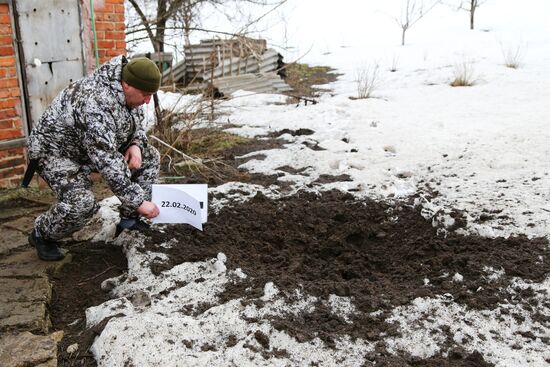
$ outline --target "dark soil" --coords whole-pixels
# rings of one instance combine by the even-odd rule
[[[227,255],[229,268],[241,268],[250,276],[245,281],[237,280],[226,289],[221,302],[236,298],[244,298],[244,302],[258,302],[266,282],[272,281],[291,302],[296,287],[320,299],[314,313],[271,320],[273,325],[302,341],[318,336],[330,347],[337,337],[344,334],[373,341],[379,340],[381,334],[398,335],[397,327],[382,321],[393,307],[406,304],[415,298],[449,294],[454,301],[475,309],[491,309],[508,297],[504,290],[513,276],[539,281],[550,273],[550,264],[537,260],[547,254],[547,240],[521,237],[489,239],[473,236],[460,236],[448,231],[445,237],[408,202],[385,203],[368,200],[358,200],[350,194],[332,191],[319,195],[305,192],[273,201],[260,194],[248,202],[225,208],[216,214],[212,211],[202,233],[186,225],[173,225],[165,234],[152,230],[145,234],[151,238],[143,249],[167,253],[170,261],[153,265],[152,271],[157,274],[182,262],[199,261],[214,257],[221,251]],[[59,366],[96,366],[88,350],[103,324],[92,330],[85,330],[85,308],[105,302],[109,296],[99,288],[103,280],[120,274],[126,267],[126,261],[119,248],[106,244],[85,244],[69,245],[74,261],[53,277],[54,293],[50,312],[54,329],[65,329],[65,336],[59,348]],[[479,353],[467,353],[449,337],[446,356],[439,355],[423,360],[405,355],[391,355],[381,342],[375,352],[366,356],[366,365],[399,366],[490,366]],[[359,312],[349,324],[321,303],[331,294],[351,297]],[[228,165],[239,165],[237,156],[262,146],[257,142],[250,145],[239,145],[226,159]],[[541,306],[529,291],[518,291],[521,296],[515,300],[531,310]],[[495,281],[486,281],[484,266],[504,270],[506,275]],[[247,175],[248,182],[263,184],[276,183],[276,177]],[[348,177],[320,177],[321,182],[347,181]],[[167,249],[159,245],[171,239],[178,240],[178,246]],[[66,352],[66,347],[79,342],[79,351],[71,355]],[[455,272],[464,276],[463,282],[452,282]],[[382,316],[370,317],[369,312],[383,310]],[[424,286],[424,279],[430,279],[430,286]],[[260,334],[257,339],[269,344]],[[212,306],[203,305],[201,312]],[[277,144],[267,139],[267,144]]]
[[[334,191],[319,194],[305,193],[277,200],[269,199],[259,194],[247,203],[222,209],[218,214],[211,214],[201,233],[186,225],[174,225],[166,234],[151,230],[147,234],[150,238],[144,250],[168,252],[170,262],[154,264],[153,271],[157,274],[182,262],[199,261],[214,257],[221,251],[227,255],[229,268],[241,267],[250,277],[243,281],[237,281],[226,289],[221,301],[242,297],[248,302],[258,302],[266,282],[272,281],[291,301],[294,289],[298,288],[325,301],[332,294],[351,297],[360,313],[349,323],[334,315],[320,301],[314,313],[272,320],[273,325],[302,341],[318,336],[328,345],[333,345],[335,337],[345,334],[374,341],[379,339],[381,333],[397,335],[397,327],[380,321],[384,318],[367,316],[371,311],[382,310],[387,314],[392,307],[406,304],[414,298],[450,294],[455,301],[475,309],[492,309],[505,298],[510,299],[503,290],[513,275],[539,282],[550,273],[550,264],[538,262],[538,257],[546,255],[548,243],[542,239],[529,240],[523,237],[489,239],[473,236],[466,237],[450,233],[445,238],[411,206],[404,203],[382,203],[369,200],[357,200],[352,195]],[[70,248],[74,261],[53,277],[54,293],[50,312],[55,329],[63,329],[66,333],[59,350],[60,366],[94,366],[95,362],[86,350],[99,330],[85,330],[84,313],[86,308],[104,302],[108,297],[99,287],[103,280],[120,274],[126,267],[125,260],[118,247],[106,244],[74,244]],[[449,338],[449,355],[420,360],[408,356],[390,355],[381,344],[376,352],[366,356],[373,364],[391,366],[490,366],[481,355],[465,352]],[[506,274],[497,281],[489,282],[483,277],[485,266],[504,270]],[[523,305],[532,309],[540,306],[528,291],[523,291],[520,298]],[[77,354],[69,355],[65,349],[76,341],[80,347]],[[176,238],[178,245],[168,249],[157,245]],[[458,283],[450,280],[455,273],[463,275],[465,281]],[[424,278],[430,279],[430,287],[424,286]]]
[[[152,230],[146,233],[150,238],[144,251],[168,252],[169,262],[155,264],[152,270],[157,274],[182,262],[199,261],[214,257],[221,251],[227,255],[229,269],[240,268],[250,276],[245,280],[237,280],[226,289],[220,302],[242,297],[244,302],[258,302],[266,282],[273,282],[291,302],[296,288],[320,298],[313,313],[270,320],[274,326],[304,342],[318,336],[330,347],[337,336],[345,335],[377,342],[382,335],[398,335],[398,328],[383,321],[393,307],[406,304],[415,298],[448,294],[454,301],[474,309],[491,309],[506,299],[532,311],[540,307],[550,307],[549,300],[541,306],[530,290],[516,290],[520,297],[510,297],[505,290],[513,276],[538,282],[550,274],[550,263],[538,261],[548,253],[547,240],[521,237],[489,239],[473,236],[462,236],[447,231],[445,237],[408,202],[380,202],[356,199],[350,194],[332,191],[318,194],[302,192],[290,197],[274,200],[259,194],[248,202],[225,208],[216,214],[212,211],[202,233],[186,225],[174,225],[165,234]],[[64,330],[65,335],[58,349],[59,366],[97,366],[88,349],[104,324],[90,330],[85,328],[85,309],[105,302],[110,297],[100,287],[103,280],[120,275],[127,269],[126,260],[119,247],[103,243],[70,243],[65,246],[72,252],[73,260],[57,274],[51,276],[53,292],[50,314],[54,330]],[[479,353],[468,353],[449,336],[446,348],[450,353],[420,360],[406,355],[391,355],[381,342],[375,351],[366,356],[366,365],[393,366],[490,366]],[[225,153],[223,161],[228,168],[222,178],[212,178],[211,186],[234,180],[269,185],[277,182],[277,176],[252,175],[238,170],[237,166],[246,160],[237,157],[256,150],[280,147],[281,141],[274,139],[265,139],[237,145]],[[322,304],[331,294],[350,297],[359,311],[349,324]],[[506,275],[489,283],[484,267],[504,270]],[[320,176],[319,183],[347,181],[349,176]],[[167,249],[159,245],[173,239],[178,240],[178,246]],[[256,339],[263,344],[269,345],[269,336],[257,334]],[[66,348],[76,342],[79,346],[77,353],[68,354]],[[110,193],[100,184],[97,197],[104,197]],[[205,182],[204,176],[189,177],[187,182]],[[463,282],[452,282],[455,272],[464,276]],[[279,167],[282,172],[298,173],[291,167]],[[14,203],[32,208],[33,202],[19,201]],[[382,310],[381,317],[368,316],[371,311]],[[532,312],[534,319],[544,319],[544,314]],[[278,132],[304,135],[309,131]],[[532,330],[532,338],[545,337]],[[424,279],[430,279],[429,287],[424,285]],[[204,305],[201,310],[207,310],[211,305]],[[457,212],[457,219],[464,218]]]
[[[94,339],[102,330],[105,323],[90,329],[86,329],[85,310],[90,307],[98,305],[110,299],[108,294],[101,289],[101,283],[106,279],[118,276],[127,270],[127,260],[120,247],[100,242],[101,243],[76,243],[63,245],[69,250],[73,257],[72,261],[63,267],[59,273],[51,275],[50,279],[53,285],[52,298],[49,310],[53,328],[57,330],[64,330],[64,337],[58,345],[58,366],[97,366],[95,360],[88,350]],[[78,350],[71,354],[67,353],[67,347],[78,342]]]
[[[325,301],[332,294],[351,297],[360,313],[349,323],[334,315],[320,301],[314,313],[271,320],[275,326],[303,341],[319,336],[328,345],[333,345],[335,337],[345,334],[374,341],[379,339],[381,333],[396,335],[397,329],[392,325],[382,322],[383,318],[367,316],[378,309],[388,313],[392,307],[409,303],[413,298],[450,294],[455,301],[474,309],[492,309],[508,295],[503,290],[513,276],[540,282],[550,271],[550,264],[540,264],[537,257],[546,255],[548,243],[542,239],[529,240],[524,237],[488,239],[475,236],[461,236],[450,233],[445,237],[438,235],[436,229],[420,215],[419,211],[406,203],[382,203],[369,200],[357,200],[350,194],[333,191],[319,195],[304,193],[277,200],[271,200],[259,194],[247,203],[223,209],[210,217],[202,233],[184,225],[176,225],[166,233],[151,231],[145,250],[168,252],[171,261],[154,265],[152,270],[157,274],[183,262],[205,260],[223,252],[228,256],[228,268],[242,268],[250,277],[245,281],[237,281],[225,290],[222,301],[243,297],[253,303],[262,296],[265,283],[272,281],[292,301],[293,290],[300,289]],[[480,355],[466,353],[449,338],[448,350],[454,351],[447,357],[439,356],[423,361],[405,356],[392,356],[382,348],[368,359],[397,366],[488,366]],[[486,281],[484,267],[504,270],[506,275],[493,282]],[[527,290],[521,294],[525,307],[532,309],[540,306]],[[168,250],[154,244],[160,244],[175,238],[179,244]],[[453,282],[452,277],[457,272],[464,277],[463,282]],[[424,279],[430,279],[430,286],[424,286]]]

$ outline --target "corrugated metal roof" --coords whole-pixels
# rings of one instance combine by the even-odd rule
[[[282,57],[275,49],[267,49],[260,57],[250,56],[244,59],[234,57],[227,59],[222,59],[221,64],[212,70],[206,71],[203,75],[203,80],[210,80],[212,75],[216,78],[244,74],[248,73],[267,72],[277,70],[279,63],[279,61]]]
[[[190,89],[202,89],[207,81],[214,79],[213,84],[218,90],[226,95],[239,89],[243,89],[255,92],[264,92],[277,93],[291,89],[276,72],[283,64],[283,57],[275,49],[267,49],[265,40],[244,39],[231,40],[204,40],[195,45],[185,46],[185,60],[177,64],[163,73],[163,79],[164,83],[177,82],[182,82]]]
[[[273,72],[265,72],[267,73],[247,74],[218,78],[213,81],[214,88],[216,88],[226,96],[238,90],[242,90],[259,93],[280,93],[291,90],[291,89],[280,77],[277,73]]]

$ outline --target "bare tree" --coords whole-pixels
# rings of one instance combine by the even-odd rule
[[[228,32],[201,29],[201,12],[206,5],[212,6],[217,9],[223,14],[226,9],[221,8],[231,4],[246,3],[256,5],[265,6],[274,5],[278,6],[288,0],[127,0],[131,5],[137,15],[137,19],[129,20],[127,28],[127,34],[139,34],[145,32],[146,36],[141,38],[136,37],[132,40],[139,41],[145,38],[149,39],[155,52],[162,52],[166,43],[167,30],[174,31],[170,33],[182,32],[183,39],[186,45],[190,45],[190,35],[192,31],[206,31],[218,34],[234,36],[235,34]],[[156,7],[152,6],[154,1],[156,1]]]
[[[199,16],[201,8],[208,0],[192,0],[190,1],[185,1],[180,8],[177,14],[177,18],[180,24],[183,31],[184,42],[186,46],[190,45],[190,36],[192,29],[200,27],[200,16]]]
[[[146,31],[155,52],[160,52],[164,51],[164,40],[166,32],[166,27],[168,22],[176,13],[176,12],[186,0],[175,0],[171,1],[167,0],[157,0],[156,14],[147,16],[146,13],[146,5],[151,3],[146,1],[138,2],[140,0],[128,0],[138,15],[140,22],[130,26],[130,32]]]
[[[464,0],[462,1],[461,1],[458,9],[460,10],[464,10],[469,12],[470,20],[470,29],[473,30],[474,28],[475,11],[484,3],[487,1],[485,0]]]
[[[400,17],[396,17],[394,18],[397,23],[400,27],[402,31],[401,41],[401,45],[405,45],[405,36],[408,29],[409,29],[427,14],[431,10],[438,4],[442,1],[440,0],[403,0]]]

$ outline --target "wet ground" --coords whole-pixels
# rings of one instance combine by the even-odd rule
[[[221,302],[242,297],[243,303],[256,302],[263,293],[266,282],[273,282],[291,301],[296,288],[319,298],[315,313],[270,320],[274,326],[302,342],[319,336],[327,346],[334,345],[335,338],[344,335],[376,342],[383,335],[399,335],[396,325],[382,321],[385,317],[371,316],[373,311],[381,311],[386,317],[394,307],[407,304],[417,297],[434,297],[443,295],[471,309],[492,310],[501,302],[515,302],[532,312],[534,321],[548,323],[547,316],[535,310],[550,307],[548,300],[538,298],[529,290],[506,290],[513,276],[540,283],[550,272],[550,264],[539,260],[547,254],[547,240],[518,237],[490,239],[439,231],[409,202],[378,202],[366,199],[358,200],[348,193],[329,191],[318,195],[304,192],[276,200],[258,194],[248,202],[226,207],[216,214],[211,214],[201,233],[186,225],[173,225],[163,233],[153,230],[147,232],[148,239],[140,250],[168,253],[169,261],[153,264],[152,271],[157,274],[183,262],[207,260],[222,252],[228,256],[227,268],[241,268],[250,276],[245,280],[236,280],[223,294]],[[60,366],[94,366],[95,362],[86,350],[103,325],[87,331],[84,324],[84,312],[87,307],[104,302],[108,297],[100,288],[101,281],[124,272],[125,260],[118,247],[107,244],[74,243],[69,245],[74,261],[53,278],[54,290],[50,311],[54,328],[65,330],[65,337],[60,346]],[[443,354],[426,359],[390,353],[382,342],[378,344],[376,351],[366,356],[366,365],[387,366],[492,366],[478,352],[468,353],[449,334]],[[358,312],[350,321],[334,315],[323,303],[332,294],[352,298]],[[550,339],[538,330],[530,330],[529,338],[541,338],[549,345]],[[488,278],[487,269],[502,269],[504,275],[496,279]],[[73,343],[79,343],[79,353],[67,353],[66,348]],[[257,339],[269,346],[269,336],[258,334]],[[167,249],[160,244],[176,240],[178,245]],[[204,304],[197,313],[203,312],[214,305]],[[463,278],[456,282],[456,273]],[[274,178],[263,177],[268,183]],[[252,181],[262,181],[257,175]]]
[[[550,263],[539,260],[548,254],[547,240],[519,237],[488,239],[475,236],[462,236],[450,231],[440,231],[420,215],[420,208],[412,206],[412,200],[384,202],[356,198],[348,193],[330,191],[319,194],[303,192],[276,200],[258,194],[248,202],[227,206],[217,213],[211,213],[203,231],[199,232],[186,225],[174,225],[163,233],[153,230],[146,232],[148,239],[140,250],[166,252],[170,260],[154,265],[152,269],[157,274],[183,262],[201,261],[215,257],[220,252],[227,254],[227,268],[242,268],[249,278],[235,280],[225,291],[220,302],[241,297],[243,303],[256,302],[263,293],[266,282],[273,282],[291,302],[296,288],[319,298],[315,312],[270,320],[275,327],[304,342],[318,336],[328,346],[332,346],[337,338],[344,335],[376,342],[388,335],[398,336],[399,327],[371,313],[379,310],[385,317],[397,306],[409,304],[414,298],[444,296],[470,309],[491,310],[500,302],[516,304],[530,312],[534,320],[543,324],[550,322],[544,312],[536,311],[550,308],[550,300],[538,297],[529,289],[509,289],[512,276],[539,282],[550,274]],[[53,330],[64,330],[64,337],[58,345],[59,366],[97,366],[88,349],[104,323],[88,330],[85,326],[85,309],[109,299],[100,286],[104,280],[124,273],[127,264],[120,248],[109,243],[69,242],[65,244],[72,255],[72,262],[50,277],[53,286],[52,299],[49,310]],[[442,353],[426,359],[391,353],[383,342],[378,343],[374,352],[365,355],[365,366],[491,366],[479,352],[467,352],[449,333]],[[208,182],[211,187],[231,180],[267,185],[277,182],[277,177],[252,175],[235,168],[245,161],[235,158],[248,152],[281,145],[277,140],[261,140],[237,147],[225,154],[216,175],[192,174],[178,183]],[[330,295],[351,297],[358,312],[348,318],[334,314],[324,305]],[[525,333],[526,340],[541,340],[550,347],[550,338],[534,328]],[[259,333],[254,337],[269,350],[269,336]],[[326,176],[320,182],[346,181],[350,178]],[[500,269],[503,275],[492,279],[486,269]],[[169,239],[179,244],[168,249],[160,245]],[[284,350],[275,350],[267,358],[286,355]],[[204,303],[197,313],[206,311],[213,305]],[[100,190],[102,196],[108,195],[108,190]]]

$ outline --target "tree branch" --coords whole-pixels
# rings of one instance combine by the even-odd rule
[[[155,43],[154,42],[155,37],[154,36],[149,22],[147,18],[135,0],[129,0],[130,4],[131,3],[135,10],[138,14],[147,33],[149,38],[151,41],[154,47]]]

